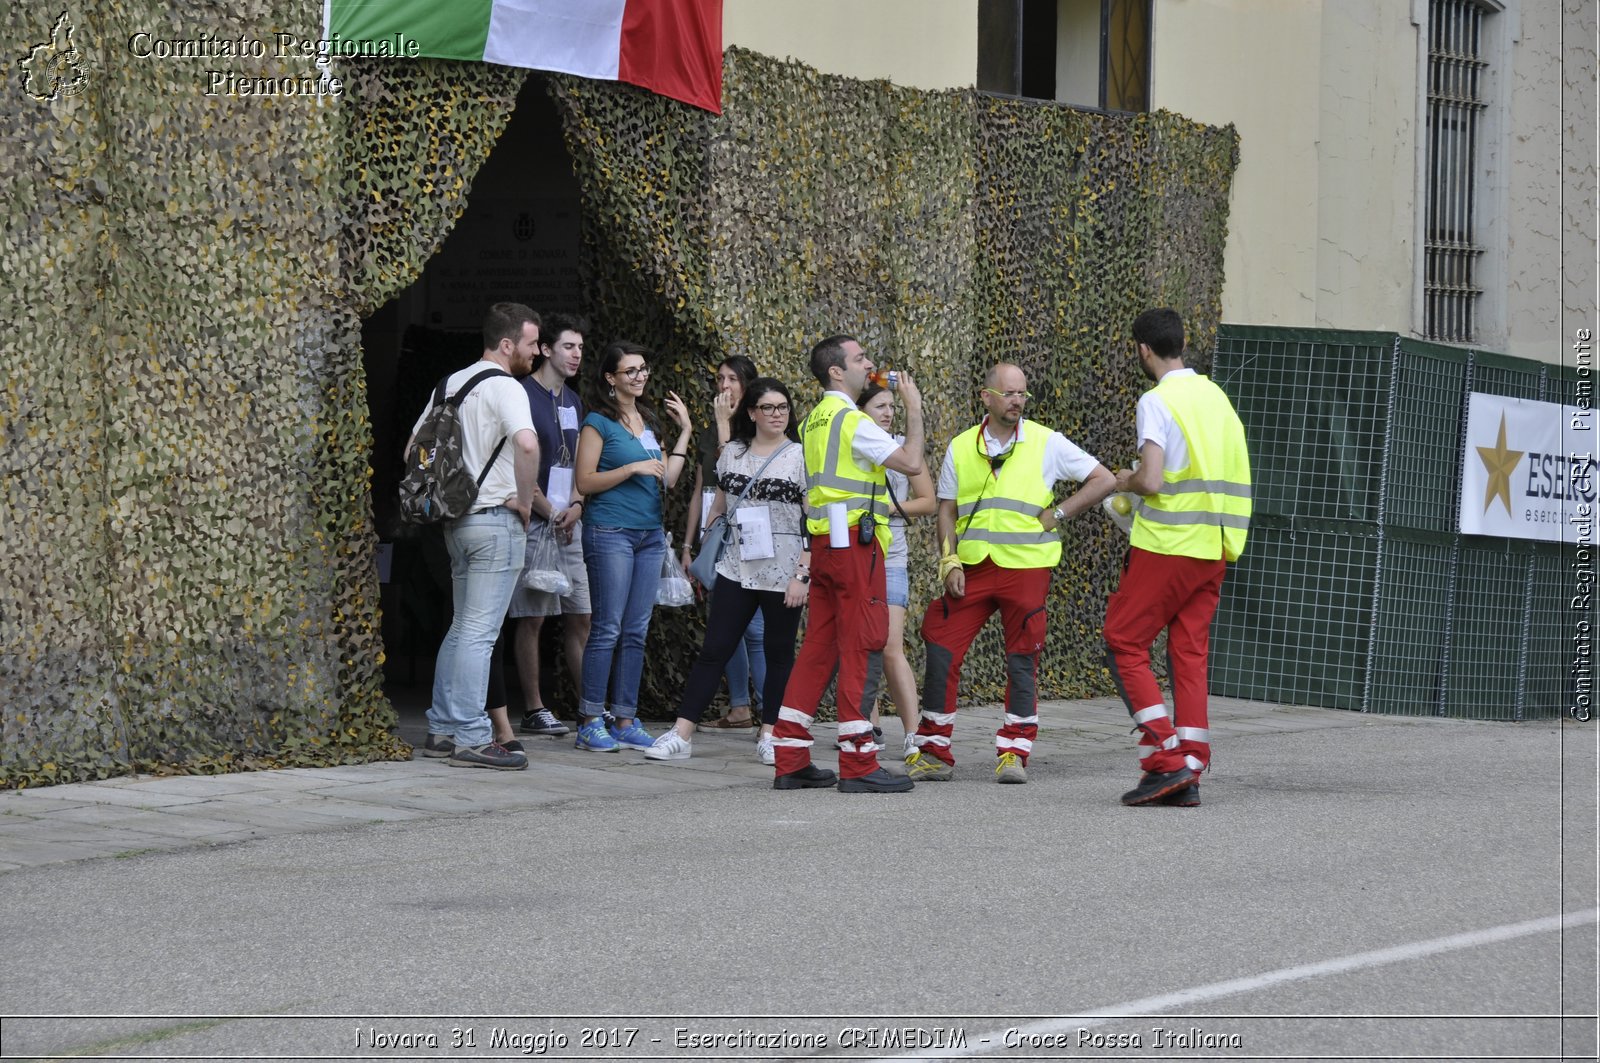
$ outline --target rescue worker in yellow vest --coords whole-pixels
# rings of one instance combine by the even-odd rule
[[[953,777],[954,758],[950,743],[962,659],[985,621],[998,609],[1003,620],[1008,690],[1004,719],[996,736],[997,782],[1026,783],[1026,765],[1037,731],[1036,670],[1046,631],[1045,606],[1051,575],[1063,552],[1059,528],[1075,515],[1098,504],[1115,486],[1111,472],[1060,433],[1022,416],[1029,395],[1025,373],[1016,365],[1001,362],[989,370],[979,396],[987,414],[981,423],[957,436],[946,451],[936,490],[939,501],[937,532],[943,554],[939,571],[945,594],[928,605],[921,628],[927,653],[921,714],[913,751],[906,756],[908,776],[915,781],[943,781]],[[1080,482],[1079,490],[1057,503],[1053,489],[1060,480]]]
[[[906,408],[906,433],[902,445],[855,406],[875,367],[854,338],[841,335],[822,340],[810,354],[810,370],[827,391],[801,427],[808,486],[806,515],[812,565],[795,577],[810,584],[806,634],[794,662],[773,734],[776,790],[835,786],[842,792],[903,792],[914,786],[907,777],[882,770],[877,761],[878,746],[867,714],[877,694],[888,625],[885,556],[889,541],[885,467],[913,476],[922,473],[924,440],[921,396],[909,374],[899,372],[897,383]],[[837,668],[839,775],[811,763],[812,727],[818,702]]]
[[[1138,469],[1117,472],[1117,488],[1140,496],[1134,511],[1130,550],[1119,587],[1109,598],[1104,630],[1109,670],[1140,732],[1141,782],[1121,798],[1125,805],[1161,804],[1191,807],[1200,805],[1199,778],[1210,762],[1207,698],[1209,633],[1228,561],[1237,560],[1244,548],[1251,511],[1251,472],[1243,427],[1230,401],[1219,387],[1184,364],[1185,337],[1182,319],[1174,309],[1152,309],[1138,316],[1131,329],[1143,371],[1157,383],[1137,404]],[[1174,708],[1170,715],[1150,666],[1149,647],[1166,628]]]

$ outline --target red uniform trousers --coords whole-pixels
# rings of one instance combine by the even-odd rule
[[[1003,622],[1006,656],[1007,686],[1005,719],[996,735],[997,754],[1016,753],[1025,764],[1037,733],[1036,665],[1046,634],[1045,607],[1052,569],[1046,568],[1013,569],[1000,567],[988,559],[964,567],[965,593],[960,599],[947,594],[929,603],[922,626],[927,658],[916,743],[921,751],[949,764],[955,764],[950,745],[962,659],[985,622],[998,608]]]
[[[1225,561],[1156,553],[1132,546],[1117,590],[1109,597],[1104,628],[1108,669],[1142,736],[1138,746],[1142,770],[1163,774],[1186,767],[1199,774],[1210,762],[1207,698],[1209,629],[1217,607],[1226,567]],[[1170,717],[1150,665],[1149,648],[1164,627],[1168,632],[1168,654],[1174,709]]]
[[[876,737],[861,708],[874,702],[882,676],[882,651],[887,640],[888,618],[884,557],[876,541],[868,545],[859,544],[853,527],[848,548],[831,548],[827,534],[813,535],[811,547],[811,578],[805,636],[794,662],[773,735],[776,775],[791,774],[811,762],[812,728],[818,703],[837,669],[836,701],[839,739],[839,778],[848,779],[867,775],[878,769]]]

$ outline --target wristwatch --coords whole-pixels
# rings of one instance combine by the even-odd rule
[[[1052,514],[1057,524],[1060,525],[1064,524],[1066,517],[1061,507],[1057,506],[1052,510]]]

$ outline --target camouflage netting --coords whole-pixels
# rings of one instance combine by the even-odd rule
[[[703,425],[709,413],[712,368],[729,353],[747,354],[809,404],[818,396],[804,359],[814,341],[838,330],[858,335],[879,363],[911,369],[925,390],[932,469],[950,438],[980,417],[977,390],[986,366],[1003,357],[1024,366],[1036,397],[1028,415],[1061,430],[1108,464],[1126,464],[1134,454],[1133,409],[1145,386],[1127,338],[1132,319],[1148,306],[1172,305],[1185,314],[1195,352],[1210,352],[1218,325],[1229,185],[1237,160],[1237,135],[1168,114],[1106,115],[967,92],[929,92],[823,75],[802,65],[729,48],[721,119],[624,86],[559,77],[551,81],[583,190],[587,307],[605,335],[635,338],[659,351],[652,391],[685,394]],[[1126,540],[1099,514],[1088,514],[1068,531],[1068,551],[1053,583],[1049,638],[1038,681],[1043,695],[1069,698],[1110,692],[1098,632]],[[701,638],[695,612],[658,610],[641,704],[669,716]],[[1001,634],[992,621],[968,656],[962,700],[994,700],[1003,693]],[[917,644],[919,604],[935,594],[933,522],[928,518],[914,532],[909,644]],[[669,509],[669,527],[681,528],[688,491],[678,490]]]
[[[430,62],[336,64],[343,97],[206,95],[207,67],[266,77],[319,75],[312,59],[271,55],[273,33],[319,38],[318,6],[280,0],[182,5],[96,1],[71,7],[73,55],[29,50],[53,40],[59,8],[11,4],[0,17],[5,54],[48,60],[77,79],[8,78],[0,182],[6,206],[0,280],[6,323],[3,358],[4,521],[0,601],[0,785],[17,786],[145,771],[224,771],[245,767],[328,764],[408,755],[383,695],[367,467],[370,442],[359,342],[360,316],[415,277],[463,208],[468,182],[504,126],[522,76],[477,65]],[[155,39],[244,38],[268,42],[265,58],[136,58],[129,39],[143,32]]]

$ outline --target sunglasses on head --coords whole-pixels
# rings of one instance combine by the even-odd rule
[[[983,432],[979,431],[976,443],[977,448],[980,454],[989,464],[992,474],[997,474],[1015,448],[1015,438],[1010,442],[1003,451],[995,455],[988,455],[983,442]]]

